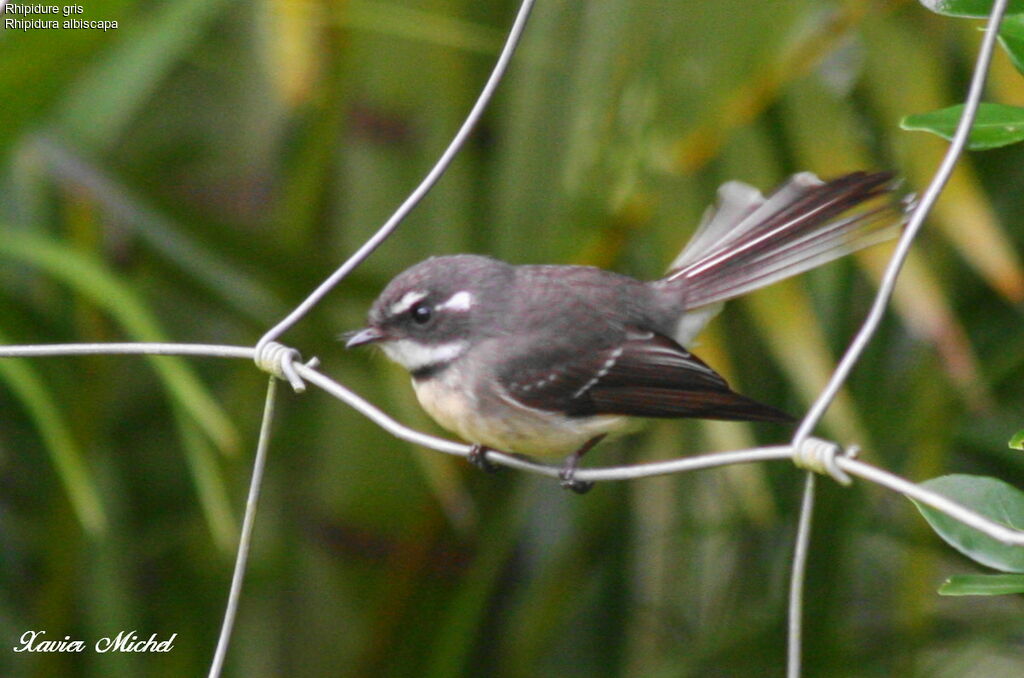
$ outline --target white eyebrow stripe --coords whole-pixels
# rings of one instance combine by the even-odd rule
[[[446,309],[456,311],[468,311],[473,305],[475,301],[473,295],[469,292],[464,290],[455,293],[448,299],[437,307],[439,309]]]
[[[415,304],[428,296],[428,292],[419,290],[414,290],[406,293],[396,302],[391,305],[389,310],[392,316],[400,315],[411,308]]]

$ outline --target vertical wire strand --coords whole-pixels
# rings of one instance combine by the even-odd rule
[[[245,573],[253,528],[259,499],[275,408],[277,389],[277,377],[270,377],[250,484],[232,579],[221,630],[208,678],[219,678],[225,660],[236,615]]]
[[[360,248],[288,315],[266,333],[257,344],[257,348],[279,337],[299,320],[343,279],[385,241],[412,210],[433,187],[448,168],[467,140],[492,98],[505,73],[523,33],[535,0],[523,0],[507,38],[493,69],[480,94],[463,123],[444,152],[422,181],[383,225]]]
[[[805,416],[793,439],[793,447],[798,447],[818,424],[876,332],[890,300],[898,277],[913,242],[920,230],[925,219],[944,188],[965,146],[979,104],[1001,19],[1005,11],[1007,0],[996,0],[989,18],[960,120],[955,134],[939,168],[910,217],[884,275],[878,292],[868,315],[833,374],[828,384]]]
[[[811,531],[815,498],[816,480],[815,472],[808,472],[806,476],[795,543],[790,582],[790,592],[788,614],[787,678],[799,678],[801,670],[803,593],[805,588],[806,566],[809,550],[809,536]]]
[[[798,449],[818,424],[876,332],[890,300],[899,274],[911,247],[925,219],[940,195],[964,149],[979,105],[1000,25],[1008,0],[995,0],[981,45],[959,123],[949,147],[933,178],[911,216],[884,275],[883,280],[869,313],[823,391],[804,417],[792,441],[792,449]],[[801,671],[802,645],[802,606],[814,502],[815,480],[812,473],[807,476],[794,548],[790,587],[787,656],[787,678],[799,678]]]
[[[377,232],[368,240],[340,267],[320,285],[296,308],[261,337],[256,347],[256,355],[260,354],[263,347],[276,339],[299,320],[335,286],[389,237],[401,222],[433,187],[448,168],[471,134],[504,76],[516,48],[520,41],[535,0],[523,0],[507,38],[494,67],[479,96],[450,143],[438,160],[421,182]],[[220,635],[208,677],[219,678],[227,652],[239,601],[259,496],[276,397],[276,379],[271,376],[254,466],[231,586]]]

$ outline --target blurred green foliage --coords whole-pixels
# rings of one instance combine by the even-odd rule
[[[263,2],[93,0],[82,18],[118,20],[118,30],[0,31],[0,333],[7,344],[155,339],[250,345],[380,225],[423,175],[457,127],[486,77],[515,9],[514,2],[267,0]],[[283,400],[275,430],[251,562],[226,676],[708,676],[783,675],[787,574],[801,475],[784,463],[601,486],[583,498],[511,471],[487,477],[459,462],[395,441],[329,397],[312,392]],[[336,334],[359,326],[369,302],[392,275],[427,255],[471,250],[522,262],[591,263],[654,278],[681,247],[720,182],[737,178],[767,188],[805,168],[828,176],[859,168],[891,168],[906,176],[909,191],[924,185],[946,146],[941,139],[898,131],[901,116],[959,102],[980,36],[976,22],[937,17],[914,2],[783,0],[542,2],[506,81],[476,135],[442,181],[389,242],[284,339],[402,421],[433,431],[399,370],[378,357],[342,352]],[[169,654],[31,654],[0,648],[0,676],[186,676],[206,672],[219,627],[267,379],[244,361],[90,356],[9,361],[0,366],[0,637],[9,649],[30,629],[92,642],[125,631],[178,637]],[[1024,487],[1024,462],[1006,443],[1024,413],[1024,270],[1024,148],[1015,146],[964,159],[907,265],[889,318],[823,426],[823,434],[864,445],[870,460],[919,481],[951,471],[985,474]],[[807,592],[806,673],[815,676],[1024,676],[1024,606],[1017,596],[937,599],[936,584],[973,566],[935,537],[906,501],[863,484],[845,490],[822,482]],[[864,314],[889,249],[882,247],[733,303],[702,338],[697,351],[745,392],[798,414],[808,405]],[[778,426],[664,421],[593,453],[590,465],[640,461],[788,439]],[[1021,79],[1002,53],[990,74],[990,100],[1024,105]]]

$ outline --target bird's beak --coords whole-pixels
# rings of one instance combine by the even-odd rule
[[[357,331],[348,336],[345,346],[348,349],[379,341],[386,339],[386,334],[379,329],[371,326]]]

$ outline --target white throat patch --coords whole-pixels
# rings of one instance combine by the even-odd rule
[[[402,339],[380,343],[381,347],[389,358],[412,372],[428,367],[445,363],[455,359],[462,355],[468,347],[468,342],[462,340],[436,345],[429,345],[410,339]]]

